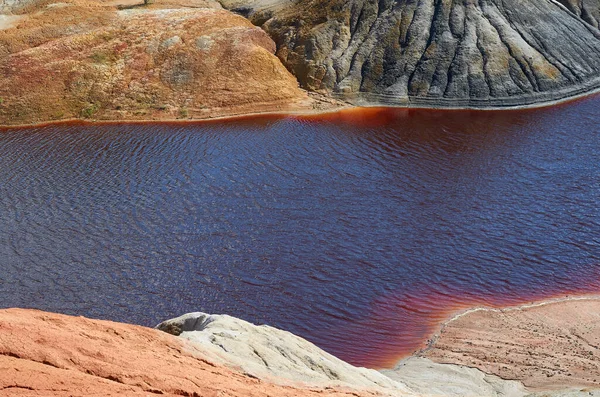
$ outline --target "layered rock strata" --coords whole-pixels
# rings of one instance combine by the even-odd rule
[[[236,9],[246,14],[272,36],[278,45],[277,55],[305,88],[342,96],[358,104],[421,105],[440,107],[500,107],[526,105],[557,100],[591,91],[600,88],[600,32],[597,28],[598,13],[597,0],[562,0],[563,4],[553,0],[387,0],[279,1],[278,5],[248,0],[245,9],[235,2]]]

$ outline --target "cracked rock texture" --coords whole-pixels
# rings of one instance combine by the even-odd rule
[[[440,396],[483,397],[481,396],[497,397],[504,396],[519,397],[527,395],[527,391],[520,382],[502,379],[497,376],[487,374],[477,369],[463,366],[447,364],[439,364],[422,357],[410,357],[397,365],[394,369],[381,371],[392,379],[400,380],[417,393]]]
[[[571,300],[503,310],[483,309],[469,312],[447,323],[429,348],[421,355],[436,362],[463,365],[477,368],[488,374],[493,374],[505,379],[513,379],[521,381],[525,386],[535,389],[600,388],[600,297],[581,300]]]
[[[305,88],[341,95],[358,103],[417,104],[440,106],[500,107],[524,105],[552,101],[600,88],[600,32],[598,28],[598,0],[561,0],[565,6],[553,0],[310,0],[297,1],[280,0],[277,6],[255,0],[247,2],[246,14],[269,33],[277,43],[277,55]]]

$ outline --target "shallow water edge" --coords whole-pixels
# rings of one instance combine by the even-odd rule
[[[399,105],[381,104],[367,100],[363,100],[357,105],[345,101],[341,97],[323,109],[306,109],[305,104],[300,105],[297,109],[283,110],[249,112],[210,116],[203,118],[175,119],[171,118],[159,119],[126,119],[112,120],[75,118],[71,119],[51,120],[26,124],[0,125],[0,132],[7,130],[14,129],[60,125],[108,125],[131,124],[136,125],[153,124],[182,125],[198,123],[237,121],[249,121],[260,118],[271,117],[275,119],[293,117],[315,120],[321,118],[329,120],[333,117],[351,118],[370,115],[377,113],[427,110],[447,112],[459,111],[482,112],[532,110],[544,109],[561,106],[566,106],[595,96],[600,95],[600,87],[575,95],[568,95],[563,98],[544,101],[536,103],[520,105],[467,106],[459,104],[453,107],[450,101],[447,105],[437,105],[426,100],[422,100],[412,104],[408,101]],[[319,94],[313,94],[321,100],[326,100]]]

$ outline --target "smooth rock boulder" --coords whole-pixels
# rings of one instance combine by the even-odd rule
[[[403,383],[395,381],[374,370],[355,367],[327,353],[313,344],[291,333],[265,325],[257,326],[243,320],[226,315],[211,315],[199,312],[185,315],[159,324],[156,328],[181,337],[201,346],[209,359],[259,378],[281,383],[297,382],[323,386],[348,386],[406,393],[410,391]]]

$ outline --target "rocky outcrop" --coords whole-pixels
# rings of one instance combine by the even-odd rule
[[[588,298],[584,299],[560,301],[501,310],[491,309],[483,309],[471,311],[446,323],[430,347],[420,355],[436,362],[470,366],[506,379],[520,380],[526,386],[533,389],[586,389],[591,392],[593,388],[600,388],[600,298]]]
[[[203,313],[192,313],[159,324],[157,328],[176,335],[202,346],[207,357],[212,361],[220,363],[262,379],[268,379],[272,381],[299,382],[322,386],[347,386],[364,388],[394,390],[400,393],[410,391],[400,382],[396,382],[374,370],[355,367],[325,352],[313,344],[291,333],[265,325],[257,326],[242,320],[226,315],[211,315]]]
[[[449,365],[426,365],[407,363],[409,380],[418,392],[409,391],[402,379],[395,381],[375,371],[351,366],[326,353],[303,339],[272,327],[256,326],[228,316],[193,314],[162,323],[160,329],[181,335],[177,337],[160,331],[138,326],[21,309],[0,310],[0,396],[120,396],[175,395],[216,397],[224,395],[240,397],[261,396],[294,397],[306,396],[335,397],[472,396],[497,396],[496,390],[520,392],[519,385],[500,380],[491,388],[486,382],[493,378],[475,370]],[[448,370],[456,374],[450,378]],[[449,388],[443,385],[461,385]]]
[[[544,378],[549,365],[572,365],[571,356],[559,356],[565,352],[559,349],[552,357],[547,355],[556,345],[542,346],[521,335],[523,328],[538,333],[545,326],[551,328],[552,341],[564,333],[573,332],[573,326],[588,332],[587,338],[600,338],[600,326],[596,310],[600,300],[584,301],[564,301],[555,313],[553,305],[545,306],[541,313],[532,314],[529,308],[516,310],[527,315],[515,315],[515,320],[495,329],[491,335],[485,325],[480,334],[474,331],[480,324],[476,318],[469,323],[473,326],[451,340],[455,343],[442,352],[453,359],[439,359],[437,343],[445,347],[445,332],[432,348],[424,353],[401,361],[395,368],[378,372],[362,368],[356,368],[332,356],[298,336],[265,325],[257,326],[229,316],[192,313],[161,323],[158,328],[200,346],[203,356],[211,361],[271,382],[283,384],[308,384],[332,387],[342,386],[373,390],[394,395],[405,395],[463,397],[533,397],[569,395],[575,397],[600,395],[600,391],[581,383],[577,377],[571,379],[553,378],[540,385],[528,383],[531,387],[525,387],[521,381],[529,380],[516,371],[500,372],[488,369],[501,367],[508,361],[517,362],[523,356],[538,357],[538,361],[526,367],[532,377]],[[481,343],[487,343],[476,351],[482,354],[478,363],[471,360],[470,356],[462,360],[454,357],[461,357],[470,347]],[[600,371],[588,364],[598,365],[594,357],[590,357],[587,367],[580,367],[581,371],[600,376]],[[472,311],[460,318],[467,319],[475,313],[501,313],[501,311]],[[503,349],[495,345],[496,338],[501,338],[509,348]],[[560,322],[555,322],[566,312],[572,313]],[[515,345],[507,341],[518,334]],[[444,325],[446,330],[457,320]],[[529,321],[533,316],[537,319],[536,323]],[[594,354],[600,354],[597,347]],[[547,334],[539,334],[541,339]]]
[[[356,105],[375,105],[453,107],[504,107],[541,104],[588,93],[600,88],[600,4],[598,0],[401,0],[219,0],[157,0],[150,6],[140,6],[142,0],[0,0],[0,126],[70,119],[143,120],[200,119],[251,113],[326,110],[342,106],[348,101]],[[309,96],[298,87],[298,80],[303,88],[328,97]],[[263,28],[254,27],[245,17]]]
[[[600,32],[597,28],[598,0],[562,0],[567,7],[553,0],[377,0],[332,0],[280,1],[278,7],[248,0],[246,13],[275,39],[278,47],[277,54],[305,88],[340,95],[359,104],[416,105],[459,107],[500,107],[532,104],[556,100],[595,90],[600,87]]]
[[[253,397],[263,396],[296,397],[318,396],[323,397],[377,397],[376,392],[346,389],[294,387],[277,385],[259,380],[208,361],[203,356],[202,346],[198,346],[160,331],[137,326],[61,315],[29,310],[11,309],[0,311],[0,396],[146,396],[150,395],[214,397],[218,396]]]
[[[309,100],[294,78],[274,55],[275,45],[265,32],[242,17],[225,10],[207,7],[218,3],[195,0],[182,0],[183,7],[165,0],[156,2],[151,8],[139,7],[118,11],[115,6],[79,1],[41,6],[12,28],[0,31],[0,124],[16,124],[75,118],[106,120],[201,118],[312,107]]]
[[[296,397],[304,396],[341,397],[411,396],[486,397],[600,396],[600,389],[595,389],[596,383],[583,385],[590,376],[597,375],[597,339],[600,335],[598,299],[507,310],[476,310],[449,322],[433,346],[419,357],[413,357],[403,361],[394,369],[380,372],[354,367],[337,359],[297,336],[268,326],[257,326],[228,316],[193,313],[160,324],[161,331],[138,326],[21,309],[0,309],[0,396],[139,396],[152,394],[198,396],[263,396]],[[557,373],[544,380],[552,366],[568,370],[570,374]],[[521,379],[535,388],[526,388],[517,380],[505,380],[497,375],[511,379]]]

